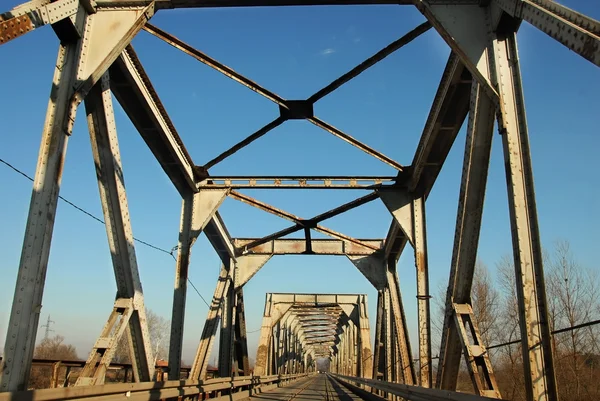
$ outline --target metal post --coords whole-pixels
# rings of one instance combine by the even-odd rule
[[[528,400],[557,400],[557,393],[546,299],[544,276],[531,161],[518,54],[516,34],[512,31],[494,41],[494,49],[498,86],[501,104],[498,125],[502,135],[505,159],[509,206],[519,307],[522,346],[526,388]]]
[[[192,247],[203,229],[214,216],[227,194],[226,190],[205,190],[195,193],[191,193],[183,198],[180,225],[178,251],[176,263],[170,338],[169,355],[169,367],[171,372],[179,372],[181,368],[181,361],[184,325],[188,276],[188,272]]]
[[[384,319],[384,310],[383,290],[378,291],[377,309],[375,337],[374,353],[373,362],[373,379],[380,380],[380,372],[383,373],[383,371],[381,366],[384,361],[384,358],[382,354],[382,343]]]
[[[420,371],[420,385],[424,387],[430,387],[432,379],[431,360],[431,337],[430,314],[430,306],[429,283],[427,253],[426,232],[425,203],[423,197],[413,199],[412,203],[415,261],[417,272],[418,325],[419,325],[419,349]]]
[[[124,181],[113,111],[109,77],[107,72],[92,90],[85,101],[89,129],[96,170],[101,201],[106,224],[107,235],[112,257],[117,289],[117,299],[131,299],[133,311],[129,320],[128,332],[129,343],[135,381],[149,381],[153,377],[154,367],[151,345],[146,320],[143,292],[138,270]],[[114,352],[112,348],[109,355],[103,357],[105,364],[109,364]],[[93,376],[94,367],[85,371]],[[98,378],[95,383],[101,384],[104,378]]]
[[[390,289],[390,293],[396,332],[396,337],[399,354],[398,364],[399,364],[398,372],[402,378],[404,384],[412,385],[416,382],[416,378],[412,361],[412,353],[403,305],[398,277],[396,267],[396,262],[393,260],[389,260],[387,270],[388,285]]]
[[[80,59],[84,54],[81,40],[70,44],[60,43],[48,107],[40,147],[21,256],[10,317],[6,337],[0,377],[0,392],[26,390],[29,377],[42,303],[42,299],[59,192],[66,154],[68,139],[72,130],[70,118],[75,116],[77,104],[72,102],[73,87]]]
[[[236,343],[235,358],[237,361],[237,368],[242,371],[244,376],[250,375],[250,371],[248,353],[247,339],[245,314],[243,292],[241,288],[236,291],[236,307],[235,330]]]
[[[358,346],[360,347],[359,351],[360,365],[359,363],[360,370],[359,377],[368,378],[373,378],[374,358],[371,348],[370,340],[371,341],[368,315],[367,310],[366,298],[362,297],[360,305],[358,305],[359,309],[359,337]],[[377,334],[375,337],[377,343]]]

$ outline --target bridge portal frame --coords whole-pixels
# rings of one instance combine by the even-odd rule
[[[413,246],[416,261],[419,314],[419,375],[400,365],[387,369],[384,377],[432,387],[425,201],[465,118],[469,116],[454,248],[448,289],[437,387],[454,391],[461,353],[472,357],[475,347],[481,351],[483,345],[465,343],[460,319],[469,314],[470,293],[480,226],[494,120],[496,116],[504,150],[527,396],[529,400],[557,400],[532,171],[517,46],[516,33],[523,19],[596,65],[600,65],[600,23],[549,0],[308,0],[224,0],[214,1],[184,0],[33,0],[0,15],[0,45],[49,23],[61,41],[41,143],[0,378],[0,391],[22,390],[27,382],[38,324],[59,189],[68,141],[78,105],[85,101],[103,209],[118,290],[111,315],[88,360],[90,366],[81,384],[101,384],[102,370],[110,360],[114,345],[123,332],[128,334],[136,381],[147,381],[152,375],[142,289],[138,274],[109,90],[113,93],[183,198],[173,308],[170,361],[171,371],[179,371],[187,273],[192,245],[201,232],[205,233],[224,263],[210,313],[223,314],[221,343],[231,345],[236,334],[245,339],[245,329],[234,325],[245,318],[232,312],[234,304],[243,302],[242,287],[274,253],[337,254],[346,255],[379,291],[377,336],[384,344],[382,353],[376,348],[374,357],[397,361],[411,356],[395,265],[407,242]],[[186,7],[230,7],[352,4],[400,4],[416,6],[427,21],[306,100],[285,100],[147,22],[158,10]],[[452,50],[412,163],[407,168],[314,116],[312,104],[433,26]],[[131,41],[142,28],[278,104],[281,116],[203,166],[196,165],[186,150],[131,45]],[[211,179],[208,169],[289,119],[305,119],[396,169],[397,177],[248,177],[216,177]],[[371,194],[310,219],[299,218],[235,191],[246,188],[324,188],[372,190]],[[226,195],[294,222],[290,228],[266,237],[242,241],[231,239],[217,210]],[[394,219],[384,241],[355,239],[322,226],[320,222],[378,198],[388,207]],[[472,370],[473,384],[480,395],[497,394],[493,381],[483,381]],[[304,246],[292,246],[281,237],[303,230]],[[333,237],[334,243],[311,239],[311,229]],[[232,362],[232,347],[226,347],[227,359]]]

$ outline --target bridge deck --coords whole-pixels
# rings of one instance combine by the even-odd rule
[[[333,401],[358,401],[363,399],[347,389],[331,378],[324,374],[318,374],[303,378],[287,386],[278,388],[274,390],[252,396],[249,400],[264,401]]]

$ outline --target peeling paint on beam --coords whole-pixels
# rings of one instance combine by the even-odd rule
[[[276,239],[254,247],[248,253],[252,254],[285,255],[313,254],[320,255],[368,255],[373,253],[373,248],[382,249],[384,245],[384,240],[380,239],[360,239],[359,241],[368,245],[369,247],[363,246],[352,242],[332,239],[311,239],[312,252],[307,252],[306,243],[306,239]],[[235,247],[242,254],[245,246],[257,240],[237,238],[232,240]]]

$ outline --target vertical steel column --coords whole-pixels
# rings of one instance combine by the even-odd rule
[[[353,322],[352,325],[352,347],[353,355],[352,353],[353,365],[353,376],[358,376],[359,368],[358,358],[360,354],[359,353],[359,349],[358,332],[357,327]]]
[[[390,290],[391,302],[394,318],[396,333],[396,338],[399,351],[399,358],[398,362],[400,365],[398,371],[402,378],[404,384],[412,385],[417,382],[412,361],[412,353],[403,305],[396,267],[396,262],[389,259],[387,269],[387,279]]]
[[[250,375],[247,340],[247,334],[245,314],[243,293],[243,289],[241,288],[236,291],[236,307],[235,330],[235,342],[236,346],[235,353],[235,358],[237,362],[237,366],[238,370],[242,371],[244,376]]]
[[[236,313],[235,310],[235,300],[234,281],[230,274],[228,278],[230,282],[227,290],[224,294],[221,306],[222,310],[221,315],[221,324],[219,348],[219,377],[231,377],[233,372],[234,332],[234,321]]]
[[[108,73],[105,73],[101,81],[93,87],[85,101],[89,129],[100,195],[117,286],[117,299],[128,299],[132,301],[133,312],[129,318],[128,337],[135,381],[149,381],[153,377],[154,367],[151,344],[146,319],[142,287],[139,275],[129,214],[116,130]],[[106,369],[116,349],[101,350],[95,348],[90,355],[89,363],[99,351]],[[101,384],[104,380],[104,374],[95,378],[94,384]],[[85,372],[93,375],[94,366],[86,366]],[[78,383],[82,380],[86,377],[82,373]]]
[[[417,289],[419,336],[420,386],[430,387],[432,379],[431,364],[431,338],[430,315],[430,303],[428,269],[426,234],[425,199],[405,190],[379,190],[379,195],[384,204],[392,214],[407,238],[413,246],[417,276]]]
[[[195,239],[192,233],[192,221],[194,210],[194,194],[190,194],[182,200],[178,249],[176,264],[171,323],[169,351],[169,358],[170,380],[179,380],[179,376],[181,369],[181,362],[187,290],[188,273],[191,249]]]
[[[384,351],[385,359],[384,372],[384,381],[393,381],[392,370],[393,357],[392,342],[392,315],[390,295],[390,291],[386,288],[383,293],[384,307]]]
[[[84,56],[86,48],[82,48],[83,39],[71,44],[60,43],[40,147],[21,256],[12,306],[4,348],[0,379],[0,392],[26,390],[29,377],[42,303],[42,299],[58,198],[68,141],[72,128],[70,118],[75,116],[77,104],[72,102],[73,88],[80,58]],[[78,21],[84,19],[84,14],[80,12],[77,17]]]
[[[376,322],[375,339],[374,349],[373,368],[373,379],[379,380],[383,373],[382,362],[384,362],[384,357],[382,354],[383,339],[384,311],[383,312],[384,305],[383,294],[383,290],[378,291],[377,310]]]
[[[366,297],[361,297],[361,301],[359,305],[359,345],[360,371],[359,376],[367,379],[373,378],[374,361],[370,343],[371,340],[369,322],[367,311]],[[376,345],[378,340],[376,333],[375,339]]]
[[[504,149],[509,205],[518,296],[525,379],[528,400],[557,400],[557,394],[548,317],[543,266],[535,197],[530,151],[518,54],[516,34],[512,30],[493,43],[500,100],[500,112],[498,124],[502,135]]]
[[[420,385],[423,387],[430,387],[432,379],[431,360],[431,337],[430,314],[430,305],[429,284],[426,233],[425,202],[421,196],[420,198],[414,198],[412,202],[415,261],[417,272],[418,323],[419,327],[419,350],[420,372]]]
[[[267,365],[264,372],[260,374],[256,373],[257,376],[266,375],[272,375],[276,370],[276,366],[275,368],[276,363],[275,344],[275,338],[271,327],[271,332],[267,337],[268,354],[267,355]],[[255,368],[255,372],[260,371],[261,367],[257,365]],[[261,328],[261,338],[262,336],[262,326]],[[258,361],[258,356],[257,359]]]
[[[461,355],[461,345],[458,329],[455,323],[453,303],[470,304],[472,283],[474,274],[481,223],[492,141],[495,112],[495,107],[491,100],[483,91],[480,85],[475,81],[472,86],[469,117],[456,224],[452,261],[446,299],[445,312],[436,387],[456,391]]]
[[[182,201],[182,206],[177,259],[176,264],[171,325],[169,353],[169,369],[175,374],[174,379],[178,379],[181,366],[181,361],[186,301],[188,273],[192,247],[200,234],[224,200],[227,194],[227,190],[204,190],[196,193],[189,193]]]

